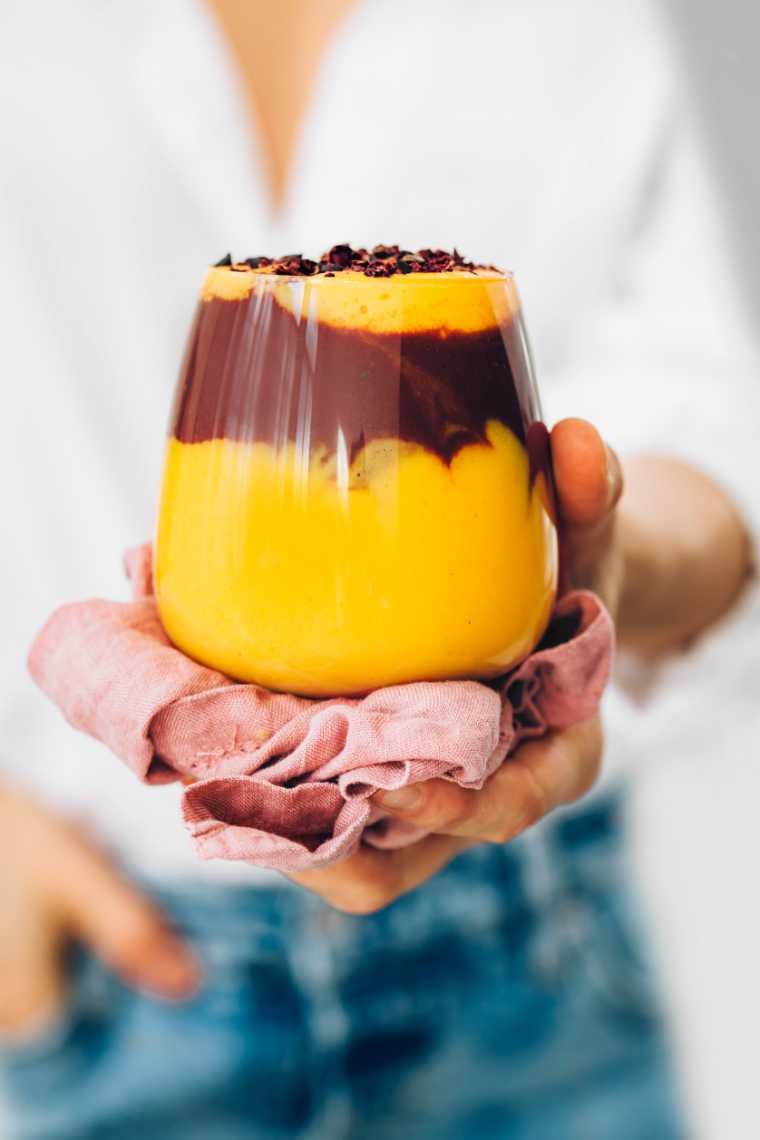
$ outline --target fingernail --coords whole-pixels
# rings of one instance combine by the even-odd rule
[[[606,445],[606,460],[608,491],[608,500],[611,505],[615,504],[620,495],[622,480],[620,462],[616,454],[609,446]]]
[[[413,812],[421,807],[424,799],[424,794],[419,787],[411,786],[383,792],[376,798],[381,807],[385,808],[391,812]]]

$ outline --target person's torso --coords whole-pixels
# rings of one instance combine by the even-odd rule
[[[317,254],[337,241],[449,247],[516,271],[548,407],[553,375],[570,351],[584,312],[610,284],[667,121],[668,83],[647,6],[627,0],[608,5],[519,0],[510,3],[370,0],[359,3],[329,45],[296,151],[293,181],[281,216],[271,216],[256,137],[251,135],[231,64],[208,12],[199,3],[27,6],[8,21],[2,68],[9,98],[1,128],[9,177],[0,198],[7,417],[3,465],[11,499],[5,539],[12,556],[9,615],[9,692],[3,735],[11,766],[90,819],[123,850],[155,868],[191,869],[194,859],[180,825],[176,788],[143,790],[97,746],[75,735],[22,677],[25,648],[51,609],[63,600],[91,595],[126,596],[120,554],[151,534],[171,394],[195,297],[207,264],[223,254]]]

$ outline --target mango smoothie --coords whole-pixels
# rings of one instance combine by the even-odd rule
[[[525,657],[542,637],[556,595],[557,551],[548,450],[512,277],[435,250],[411,254],[392,246],[358,251],[338,245],[316,263],[300,257],[224,262],[209,271],[202,291],[175,399],[165,461],[155,552],[155,584],[160,616],[171,641],[186,654],[234,678],[312,696],[360,694],[380,686],[423,679],[496,677]]]

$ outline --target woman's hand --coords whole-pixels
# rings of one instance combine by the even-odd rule
[[[598,717],[590,721],[523,746],[492,775],[480,791],[466,790],[448,781],[434,780],[374,797],[381,807],[396,818],[418,825],[432,833],[411,846],[392,851],[379,851],[363,845],[353,857],[327,869],[290,874],[290,878],[321,896],[334,907],[352,914],[366,914],[377,911],[430,878],[464,849],[477,843],[505,843],[515,838],[557,806],[575,801],[591,787],[600,769],[602,738]]]
[[[52,1019],[64,1000],[65,981],[60,960],[66,940],[73,938],[81,942],[127,983],[164,999],[179,999],[189,995],[198,983],[198,968],[189,951],[169,929],[161,914],[70,826],[18,792],[0,786],[0,859],[3,865],[0,886],[0,1033],[5,1038],[24,1038]]]
[[[621,464],[593,427],[583,420],[570,419],[560,422],[551,433],[552,455],[562,536],[563,587],[587,587],[601,595],[615,619],[620,644],[650,658],[679,648],[729,610],[753,568],[753,551],[745,525],[729,495],[703,472],[670,457],[642,455],[626,463],[624,496]],[[440,780],[375,798],[388,813],[423,827],[433,833],[413,846],[388,853],[362,848],[353,858],[333,868],[291,876],[339,908],[357,914],[376,910],[433,875],[463,848],[477,842],[508,842],[557,806],[574,801],[591,786],[599,769],[602,744],[597,720],[522,746],[477,793]]]
[[[392,852],[363,847],[351,858],[329,869],[290,875],[295,881],[311,889],[339,909],[358,914],[374,912],[431,877],[464,848],[481,842],[508,843],[557,806],[575,801],[591,787],[599,771],[603,740],[598,719],[523,745],[487,782],[481,791],[465,790],[445,780],[435,780],[374,797],[386,813],[424,828],[430,834],[416,844]],[[616,537],[615,510],[623,488],[620,464],[593,427],[582,420],[564,420],[552,432],[552,454],[563,540],[563,568],[567,585],[593,588],[615,611],[622,589],[623,570]]]

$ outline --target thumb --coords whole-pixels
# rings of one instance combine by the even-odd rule
[[[191,951],[172,930],[161,911],[134,887],[121,877],[105,859],[83,842],[75,842],[67,852],[65,872],[60,879],[67,884],[62,897],[57,900],[63,911],[62,918],[69,930],[90,948],[101,961],[132,987],[169,1000],[178,1000],[192,995],[201,979],[199,965]]]
[[[623,485],[621,465],[616,455],[606,444],[596,429],[585,420],[570,418],[559,422],[551,432],[552,460],[561,515],[566,525],[584,529],[597,527],[608,519],[621,496]]]

